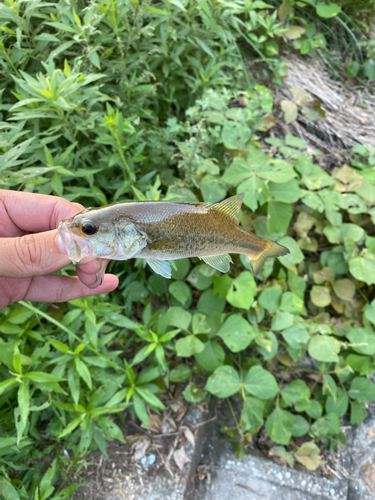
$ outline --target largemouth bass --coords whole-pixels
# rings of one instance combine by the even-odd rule
[[[144,258],[155,272],[167,278],[171,278],[171,267],[168,261],[190,257],[198,257],[211,266],[222,272],[227,272],[232,262],[230,254],[244,254],[249,258],[254,274],[257,275],[266,259],[270,257],[279,257],[290,253],[287,248],[273,241],[261,238],[240,227],[237,220],[244,194],[242,193],[215,204],[175,202],[171,201],[123,202],[100,208],[87,209],[69,219],[62,220],[59,225],[59,233],[70,259],[75,263],[83,263],[98,258],[125,260],[133,258]]]

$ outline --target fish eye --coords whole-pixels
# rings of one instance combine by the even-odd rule
[[[93,235],[98,231],[98,227],[92,222],[88,221],[83,223],[81,228],[83,233],[86,235]]]

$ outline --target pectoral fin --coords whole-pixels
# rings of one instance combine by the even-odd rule
[[[164,261],[152,259],[146,259],[146,261],[151,268],[152,268],[154,272],[166,278],[170,279],[171,277],[171,266],[169,262],[168,261]]]
[[[223,254],[221,255],[216,255],[210,256],[200,257],[205,263],[218,270],[221,272],[225,273],[229,271],[232,260],[229,254]]]
[[[130,223],[125,224],[117,226],[117,232],[119,244],[119,253],[117,257],[118,260],[125,260],[136,257],[141,250],[147,245],[147,238],[146,234],[140,231],[134,224]]]

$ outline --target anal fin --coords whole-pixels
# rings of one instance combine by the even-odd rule
[[[146,261],[155,273],[160,275],[166,278],[171,279],[171,266],[169,262],[167,261],[158,260],[154,259],[146,259]]]
[[[220,255],[217,255],[200,257],[205,263],[218,270],[221,272],[225,273],[229,271],[232,260],[229,254],[224,254]]]

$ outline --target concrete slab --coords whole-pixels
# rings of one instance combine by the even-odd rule
[[[232,447],[226,440],[224,434],[219,431],[222,424],[230,424],[222,417],[210,422],[211,416],[194,410],[189,417],[190,424],[198,427],[195,450],[187,442],[186,449],[189,460],[181,473],[174,471],[168,474],[160,456],[156,455],[156,463],[146,470],[140,463],[131,469],[127,467],[130,457],[130,452],[125,453],[123,465],[111,463],[111,456],[103,465],[104,469],[99,487],[97,476],[90,481],[91,488],[74,497],[78,500],[229,500],[233,498],[240,500],[375,500],[375,412],[360,426],[343,425],[342,430],[347,435],[348,443],[339,451],[337,465],[334,469],[335,480],[331,480],[306,470],[296,470],[278,465],[260,452],[254,451],[241,459],[237,459]],[[206,476],[201,480],[197,479],[197,469],[209,471],[209,481]],[[123,445],[118,442],[118,450],[112,453],[124,453]]]
[[[260,454],[254,455],[246,455],[241,459],[237,459],[230,445],[225,442],[217,429],[213,429],[206,435],[201,458],[201,463],[209,464],[211,471],[211,484],[205,486],[197,483],[186,496],[184,500],[227,500],[233,497],[240,500],[258,500],[262,498],[266,500],[347,500],[348,482],[345,478],[332,481],[313,473],[286,468],[277,464]]]

